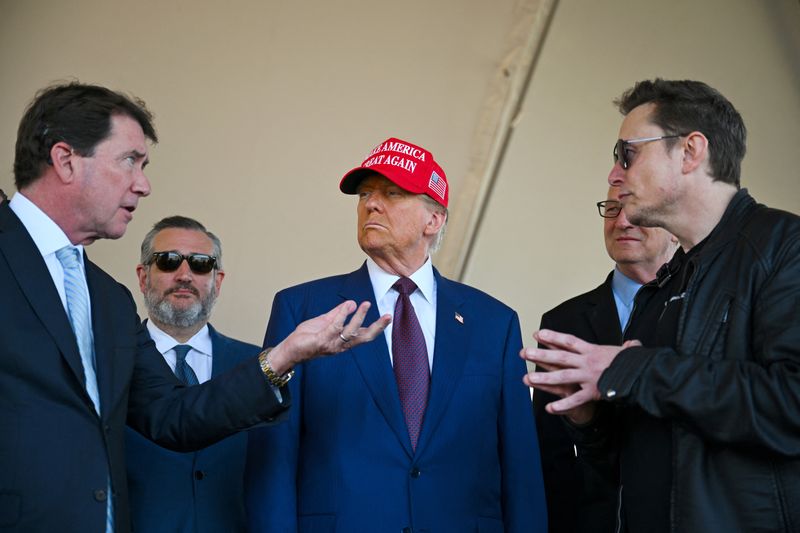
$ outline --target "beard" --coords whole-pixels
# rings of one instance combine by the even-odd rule
[[[202,295],[195,287],[188,283],[181,283],[161,293],[151,287],[148,280],[147,290],[144,295],[144,301],[150,315],[155,321],[175,327],[182,328],[193,327],[199,323],[207,321],[216,300],[217,293],[215,285],[211,283],[207,292]],[[199,298],[186,308],[176,308],[167,297],[178,289],[189,290]]]

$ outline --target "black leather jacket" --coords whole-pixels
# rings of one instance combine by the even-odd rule
[[[685,297],[678,320],[676,348],[633,347],[622,351],[600,378],[598,388],[605,398],[624,409],[632,405],[653,416],[670,421],[672,440],[670,530],[674,532],[800,532],[800,217],[759,204],[743,189],[733,198],[721,220],[697,254],[688,259]],[[599,444],[613,442],[613,424],[607,420],[580,432],[585,447],[595,455]]]

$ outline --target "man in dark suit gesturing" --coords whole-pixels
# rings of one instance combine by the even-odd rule
[[[634,226],[627,219],[618,200],[619,190],[610,186],[606,200],[597,204],[604,223],[603,230],[607,253],[615,263],[615,268],[597,288],[566,301],[543,315],[540,328],[566,332],[593,343],[618,345],[622,343],[631,313],[635,294],[643,284],[655,279],[658,269],[670,259],[677,249],[677,240],[663,229]],[[560,417],[546,413],[544,405],[558,399],[553,395],[535,389],[534,394],[534,408],[541,451],[548,510],[550,533],[612,533],[616,526],[617,487],[609,483],[576,453],[576,448]]]
[[[83,246],[101,238],[121,238],[140,199],[150,193],[150,184],[143,171],[148,161],[148,140],[157,141],[150,115],[142,103],[102,87],[75,83],[52,87],[39,93],[20,121],[13,172],[18,191],[10,201],[0,205],[0,531],[128,532],[129,516],[124,451],[124,423],[162,445],[184,451],[204,447],[232,433],[274,418],[288,407],[288,388],[275,393],[294,364],[320,354],[342,352],[339,335],[359,334],[352,342],[363,342],[378,334],[389,318],[365,328],[359,327],[369,305],[363,303],[348,325],[344,319],[357,306],[351,301],[298,327],[282,344],[249,359],[220,378],[196,387],[185,387],[172,373],[140,322],[130,292],[85,257]]]
[[[222,335],[208,321],[225,275],[222,260],[222,247],[219,238],[194,219],[172,215],[156,223],[142,241],[140,263],[136,269],[149,318],[146,327],[157,348],[178,377],[189,385],[202,383],[227,371],[259,351],[259,347]],[[246,432],[238,433],[197,452],[179,453],[160,447],[128,427],[126,431],[126,457],[133,530],[151,533],[233,533],[245,531],[243,479],[247,439]]]
[[[284,338],[298,323],[323,308],[353,297],[373,302],[372,314],[393,312],[392,330],[369,346],[354,347],[337,360],[303,365],[292,388],[296,405],[287,424],[250,431],[246,492],[250,531],[267,533],[314,532],[383,533],[544,532],[546,520],[538,450],[528,390],[519,379],[525,367],[518,355],[521,339],[516,312],[481,291],[444,278],[432,266],[430,257],[447,218],[448,188],[445,173],[426,149],[392,138],[374,149],[361,166],[346,175],[339,186],[345,194],[358,194],[358,243],[369,258],[356,272],[313,281],[277,293],[264,342],[271,344]],[[350,348],[351,339],[345,336],[341,341]]]

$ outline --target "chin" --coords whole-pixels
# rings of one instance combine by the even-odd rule
[[[380,249],[380,243],[375,239],[367,237],[362,237],[358,242],[360,247],[364,252],[369,253],[374,250]]]
[[[184,312],[190,310],[197,303],[198,299],[195,295],[183,295],[179,296],[172,293],[167,297],[173,309],[178,312]]]
[[[122,237],[125,233],[127,229],[127,223],[119,223],[106,228],[104,232],[101,232],[101,238],[114,239],[118,239]]]

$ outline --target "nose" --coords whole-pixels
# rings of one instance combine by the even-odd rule
[[[151,186],[149,180],[142,169],[139,169],[136,173],[132,187],[132,191],[138,195],[144,197],[148,196],[151,191]]]
[[[364,204],[365,208],[370,212],[375,211],[380,211],[383,207],[383,202],[381,193],[374,191],[369,193],[365,199]]]
[[[622,167],[620,162],[615,162],[608,176],[608,182],[610,186],[619,187],[624,181],[625,175],[625,171]]]
[[[624,208],[614,220],[614,226],[622,230],[628,229],[634,227],[629,221],[625,215]]]
[[[181,263],[178,268],[175,272],[175,279],[181,281],[192,280],[193,278],[192,273],[187,260],[184,259]]]

